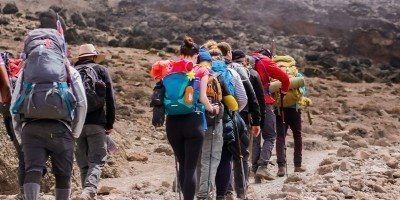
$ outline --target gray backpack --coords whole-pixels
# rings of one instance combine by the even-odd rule
[[[69,63],[65,55],[65,42],[56,29],[37,29],[29,32],[24,44],[25,64],[23,68],[22,83],[19,97],[12,108],[13,114],[19,114],[22,120],[37,119],[50,119],[72,121],[74,109],[76,108],[76,99],[73,93],[71,85],[71,80],[69,68]]]

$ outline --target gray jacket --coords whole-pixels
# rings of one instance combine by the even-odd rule
[[[87,109],[87,103],[86,98],[85,91],[79,72],[75,68],[69,67],[71,75],[71,78],[74,95],[76,98],[77,106],[74,112],[74,117],[72,123],[69,123],[59,120],[71,131],[74,138],[78,138],[80,136],[85,120]],[[19,142],[21,142],[20,137],[22,130],[26,123],[20,121],[16,114],[12,114],[14,130],[17,138]],[[12,95],[11,105],[14,105],[20,95],[22,78],[23,76],[23,71],[22,69],[20,74],[19,74],[15,89]],[[11,114],[13,112],[10,110]]]

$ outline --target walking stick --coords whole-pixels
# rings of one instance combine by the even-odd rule
[[[181,198],[180,185],[179,177],[178,162],[176,156],[175,157],[175,161],[176,177],[176,192],[178,192],[179,196],[179,200],[183,199]]]
[[[286,137],[286,125],[284,116],[283,101],[283,96],[282,89],[280,89],[280,112],[283,129],[284,137],[284,155],[285,165],[286,177],[288,177],[288,173],[287,160],[287,154]]]
[[[246,200],[247,198],[247,190],[246,177],[244,169],[243,161],[243,157],[241,149],[241,143],[240,139],[239,132],[236,120],[235,119],[235,112],[233,112],[231,117],[234,125],[237,139],[238,146],[239,152],[240,166],[241,164],[242,179],[244,190],[244,196]]]
[[[253,156],[253,145],[254,137],[252,133],[251,132],[250,130],[250,137],[248,149],[249,153],[249,160],[250,158],[252,162]],[[250,168],[251,170],[250,166],[247,173],[249,174],[250,172]],[[251,116],[249,116],[249,119],[251,119]],[[251,162],[250,162],[251,164],[253,163]]]

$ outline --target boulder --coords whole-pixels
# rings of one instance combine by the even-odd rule
[[[9,18],[5,17],[0,17],[0,25],[6,25],[10,24],[10,20],[11,21]]]
[[[323,165],[325,166],[320,166],[317,171],[318,171],[319,176],[320,175],[324,175],[330,173],[334,172],[332,171],[334,170],[332,165]]]
[[[357,140],[353,140],[349,141],[349,146],[354,149],[363,148],[368,148],[368,143],[363,139],[359,139]]]
[[[72,23],[73,23],[78,26],[82,27],[86,27],[86,24],[81,14],[76,12],[72,14],[71,17]]]
[[[295,174],[290,174],[286,179],[284,182],[287,183],[293,183],[300,182],[304,179],[297,173],[293,173]]]
[[[349,157],[354,156],[354,151],[351,149],[353,148],[347,147],[346,146],[344,147],[339,148],[337,152],[337,156],[342,157]]]
[[[154,152],[159,153],[164,153],[169,156],[173,155],[173,151],[171,147],[168,145],[162,144],[158,146],[154,151]]]
[[[19,10],[15,3],[7,3],[4,7],[2,11],[3,11],[3,14],[14,14],[19,12]]]
[[[127,154],[127,158],[125,158],[129,161],[135,161],[144,162],[148,161],[149,157],[145,153],[133,152],[128,152]]]
[[[292,185],[284,184],[282,190],[280,191],[284,192],[293,193],[301,194],[302,190],[301,189],[297,187]]]

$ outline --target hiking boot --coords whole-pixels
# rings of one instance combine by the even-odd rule
[[[285,167],[279,167],[278,169],[277,176],[279,177],[281,177],[285,176]]]
[[[267,166],[259,166],[256,173],[256,177],[258,177],[268,180],[274,180],[274,178],[268,171],[268,170]]]
[[[305,168],[301,167],[295,167],[294,172],[301,172],[299,173],[304,172],[307,170]]]
[[[257,176],[255,176],[254,179],[255,180],[254,183],[257,184],[261,184],[262,182],[262,178],[261,178]]]
[[[229,191],[228,191],[225,198],[227,200],[235,200],[235,197],[233,193]]]

